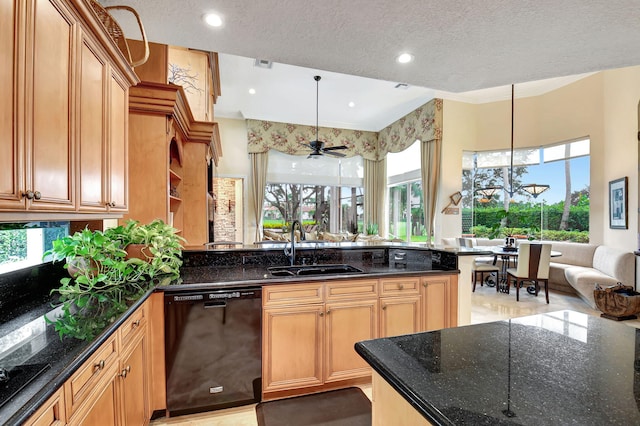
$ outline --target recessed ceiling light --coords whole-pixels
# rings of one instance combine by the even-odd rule
[[[355,102],[351,101],[348,103],[348,105],[350,108],[354,108],[355,106]]]
[[[222,26],[222,20],[221,16],[215,13],[208,13],[203,16],[204,21],[210,26],[214,27],[218,27]]]
[[[257,91],[253,88],[251,88],[248,90],[249,94],[254,95],[256,92]]]
[[[396,58],[397,62],[402,63],[408,63],[414,60],[414,56],[408,53],[402,53]]]

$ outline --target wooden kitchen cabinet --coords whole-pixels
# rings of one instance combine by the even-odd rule
[[[64,399],[64,388],[60,388],[49,398],[45,404],[37,410],[25,424],[24,426],[61,426],[66,424],[66,417]]]
[[[130,88],[129,107],[129,198],[128,213],[120,222],[132,219],[145,223],[160,219],[176,228],[189,245],[201,246],[208,241],[207,190],[207,155],[214,133],[215,123],[194,121],[182,87],[170,84],[143,82]]]
[[[410,276],[376,279],[357,279],[295,284],[264,285],[263,293],[263,400],[303,394],[353,385],[366,381],[371,374],[371,369],[354,350],[354,343],[365,340],[457,326],[457,274],[444,275]]]
[[[324,382],[328,383],[340,380],[351,379],[371,375],[371,368],[355,351],[354,346],[356,342],[376,338],[378,334],[378,298],[326,303],[325,308],[325,367]]]
[[[127,126],[128,86],[115,72],[98,46],[83,34],[80,53],[79,94],[80,101],[78,151],[78,209],[83,212],[127,211],[128,193],[128,143]]]
[[[122,325],[80,366],[64,384],[25,424],[30,425],[111,425],[144,426],[150,422],[150,375],[151,369],[149,347],[150,337],[148,325],[149,303],[148,300],[124,321]]]
[[[0,10],[2,60],[0,64],[0,74],[9,93],[0,103],[0,129],[10,142],[3,144],[0,161],[0,211],[29,211],[70,212],[79,210],[104,211],[113,208],[100,200],[111,197],[109,185],[95,185],[96,174],[106,174],[110,163],[109,154],[114,152],[114,161],[121,162],[123,146],[126,157],[126,122],[119,117],[124,117],[128,86],[139,81],[86,2],[79,0],[3,1]],[[127,183],[114,174],[115,198],[108,201],[116,208],[126,210],[126,200],[115,186]],[[118,149],[107,149],[101,144],[111,143]],[[112,87],[115,75],[119,88]],[[123,169],[127,166],[121,163],[114,170]]]
[[[324,304],[312,304],[310,305],[267,308],[263,311],[263,392],[321,385],[323,381],[323,351],[319,349],[323,346],[324,328]]]
[[[408,296],[390,297],[380,297],[380,333],[379,337],[388,337],[414,333],[422,331],[422,301],[420,295],[406,295]]]
[[[434,275],[422,278],[422,286],[421,290],[423,306],[422,310],[423,320],[422,330],[428,331],[457,326],[457,275]]]
[[[369,376],[371,370],[354,349],[354,344],[358,341],[377,337],[378,316],[377,280],[354,280],[322,283],[266,286],[263,291],[263,395],[278,391],[306,388]]]

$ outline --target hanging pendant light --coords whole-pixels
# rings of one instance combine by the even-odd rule
[[[518,190],[522,190],[530,194],[535,198],[545,191],[549,189],[549,185],[543,184],[528,184],[515,188],[514,185],[513,175],[514,169],[513,161],[514,157],[514,112],[515,96],[514,83],[511,86],[511,124],[510,147],[510,162],[508,183],[508,187],[496,186],[490,186],[477,189],[476,192],[480,193],[485,199],[490,200],[495,193],[502,189],[507,193],[511,200]]]

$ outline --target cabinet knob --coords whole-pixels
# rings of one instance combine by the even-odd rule
[[[319,316],[322,317],[324,316],[324,313],[323,312],[319,312]]]
[[[386,310],[387,306],[385,305],[383,305],[382,308],[382,310]]]
[[[403,290],[404,288],[404,286],[401,282],[398,286],[399,290]]]
[[[137,328],[140,324],[140,320],[139,319],[135,321],[132,324],[132,329],[133,329]]]
[[[103,369],[105,365],[105,361],[104,360],[100,360],[99,362],[94,365],[94,369],[98,370],[102,370]]]
[[[123,378],[126,378],[128,371],[127,373],[127,369],[123,369],[120,374],[119,376]]]
[[[111,201],[109,204],[110,207],[114,207],[116,206],[116,202],[115,201]]]
[[[29,190],[27,191],[22,193],[22,197],[25,197],[30,200],[34,199],[35,195],[33,191]]]
[[[41,192],[37,191],[34,192],[34,197],[36,200],[40,200],[42,197],[42,196]]]
[[[329,315],[331,311],[329,308],[326,312],[327,315]]]

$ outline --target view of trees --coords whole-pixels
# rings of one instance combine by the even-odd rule
[[[463,233],[473,233],[479,236],[488,236],[500,221],[504,232],[527,235],[550,240],[567,240],[588,242],[589,222],[589,184],[580,189],[574,189],[571,172],[572,160],[567,158],[562,160],[564,167],[564,184],[565,188],[563,200],[550,203],[542,203],[542,196],[538,199],[523,191],[518,191],[511,201],[505,189],[501,190],[489,199],[480,197],[476,189],[489,186],[509,187],[509,167],[504,167],[467,170],[463,170]],[[529,171],[529,167],[546,167],[542,165],[513,167],[513,189],[520,188]],[[509,212],[506,219],[500,220],[505,211]],[[556,178],[554,185],[560,184]],[[569,150],[569,143],[565,148]],[[566,151],[566,158],[570,155]]]

